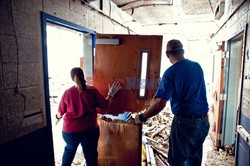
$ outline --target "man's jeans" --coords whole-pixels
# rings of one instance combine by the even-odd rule
[[[173,120],[170,134],[169,143],[168,161],[171,166],[201,166],[202,158],[202,149],[203,143],[208,133],[210,125],[209,126],[208,118],[198,119],[188,119],[181,117],[177,117],[175,116]]]
[[[71,166],[71,164],[74,158],[78,145],[81,144],[86,162],[87,166],[97,166],[97,159],[98,155],[97,148],[99,136],[99,128],[95,128],[97,129],[94,129],[82,132],[76,133],[62,132],[63,138],[66,143],[62,161],[62,166]]]

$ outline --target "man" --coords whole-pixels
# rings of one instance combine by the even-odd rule
[[[178,40],[170,40],[167,44],[167,49],[166,54],[170,61],[173,65],[166,70],[163,76],[153,100],[148,109],[143,113],[135,117],[135,122],[138,124],[144,122],[149,118],[159,113],[165,106],[167,101],[170,100],[171,108],[174,115],[175,115],[173,120],[169,140],[169,144],[168,161],[171,166],[200,166],[202,161],[202,145],[208,133],[209,125],[207,113],[208,111],[208,107],[204,77],[202,69],[199,64],[184,58],[184,51],[182,43]]]

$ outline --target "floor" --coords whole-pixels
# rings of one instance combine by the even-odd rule
[[[234,165],[234,158],[233,156],[221,155],[221,153],[216,151],[214,151],[213,144],[209,136],[207,136],[203,145],[203,157],[202,166],[210,166],[212,162],[213,163],[212,165],[224,166],[229,166]],[[58,104],[53,102],[52,101],[51,106],[52,127],[53,133],[54,152],[55,154],[55,166],[60,166],[65,144],[65,143],[62,137],[62,121],[60,121],[56,126],[55,123],[55,115],[57,112]],[[82,165],[81,166],[85,164],[84,158],[81,147],[79,146],[73,162],[72,166]]]
[[[211,138],[210,140],[210,136],[207,136],[204,143],[203,144],[203,155],[202,162],[202,166],[205,166],[205,164],[207,161],[207,153],[213,150],[213,144]]]

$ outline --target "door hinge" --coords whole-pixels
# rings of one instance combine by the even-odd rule
[[[229,51],[224,51],[223,54],[223,58],[229,59],[230,53],[229,55]]]
[[[219,100],[223,101],[227,100],[227,94],[220,94],[219,99]]]
[[[249,135],[248,131],[246,131],[244,127],[240,125],[237,125],[237,131],[241,137],[245,140],[245,141],[250,147],[250,133]]]
[[[216,134],[216,139],[219,140],[223,140],[223,135],[221,134]]]

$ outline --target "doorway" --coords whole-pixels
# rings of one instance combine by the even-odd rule
[[[236,133],[237,118],[240,104],[241,82],[242,82],[242,68],[243,52],[242,54],[243,48],[243,34],[241,34],[237,36],[228,41],[229,56],[227,62],[227,70],[225,91],[227,95],[227,98],[224,107],[225,108],[223,112],[223,124],[222,133],[224,137],[222,141],[222,146],[227,145],[231,145],[235,143]]]
[[[81,67],[84,71],[85,76],[90,86],[92,84],[93,70],[93,55],[94,49],[95,33],[85,28],[66,21],[50,15],[43,13],[43,38],[44,60],[44,72],[46,101],[46,105],[48,124],[52,126],[52,130],[53,142],[55,161],[55,165],[61,165],[62,156],[64,151],[65,143],[62,137],[62,133],[63,119],[55,126],[55,118],[60,100],[65,90],[69,88],[74,85],[72,79],[71,81],[70,72],[73,67]],[[73,160],[74,164],[84,164],[84,159],[82,151],[79,145],[74,161]]]

